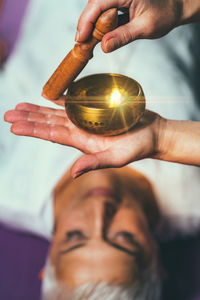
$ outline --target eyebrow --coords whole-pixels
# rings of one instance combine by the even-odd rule
[[[137,242],[137,248],[139,248],[135,251],[133,251],[127,248],[122,246],[115,243],[109,242],[107,242],[110,246],[115,248],[120,251],[124,252],[132,256],[136,256],[137,257],[141,249],[141,247]],[[86,246],[87,243],[81,243],[64,250],[60,251],[61,256],[62,254],[66,254],[79,248]]]

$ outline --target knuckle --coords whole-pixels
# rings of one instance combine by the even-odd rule
[[[90,4],[94,3],[95,0],[88,0],[88,4]]]
[[[90,9],[91,7],[94,8],[99,11],[99,13],[103,11],[104,11],[105,6],[107,6],[107,5],[104,1],[98,0],[88,0],[87,8]]]
[[[97,0],[88,0],[88,4],[91,5],[97,5],[98,4]]]
[[[129,28],[124,29],[126,28],[124,28],[121,33],[121,39],[122,45],[125,45],[131,42],[132,40],[133,42],[134,37],[132,32],[131,32]]]

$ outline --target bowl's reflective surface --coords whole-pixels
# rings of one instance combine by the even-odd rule
[[[145,98],[141,86],[134,80],[128,77],[116,74],[98,74],[92,75],[82,78],[77,81],[72,83],[68,89],[66,100],[66,110],[69,117],[73,123],[79,127],[92,133],[104,135],[116,135],[126,131],[136,124],[144,112],[145,108]]]

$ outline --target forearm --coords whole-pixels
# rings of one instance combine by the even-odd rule
[[[164,120],[162,127],[160,131],[160,135],[158,139],[158,150],[155,158],[167,161],[176,162],[180,163],[193,165],[200,166],[200,122],[182,121]]]
[[[188,23],[200,23],[200,0],[183,0],[183,13],[182,22],[183,24]]]

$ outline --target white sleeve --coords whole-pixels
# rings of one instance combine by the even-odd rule
[[[9,132],[10,124],[3,122],[3,116],[6,111],[15,107],[18,102],[30,102],[41,105],[54,106],[40,96],[43,84],[52,72],[51,68],[57,65],[59,61],[64,55],[66,51],[66,47],[70,47],[73,42],[73,34],[71,30],[72,24],[67,19],[62,7],[54,2],[33,0],[27,12],[21,32],[20,38],[13,54],[9,59],[4,69],[0,74],[0,188],[0,221],[19,230],[27,230],[36,234],[50,238],[53,225],[53,201],[51,193],[58,180],[71,165],[78,155],[80,155],[78,150],[44,141],[26,137],[15,136]],[[60,22],[52,22],[52,10],[55,14]],[[60,37],[57,33],[53,40],[50,28],[56,32],[60,32]],[[70,3],[62,3],[70,10]],[[80,8],[74,7],[76,14]],[[69,38],[70,46],[65,44]],[[41,12],[45,10],[45,19]],[[75,19],[74,21],[74,31],[75,29]]]

